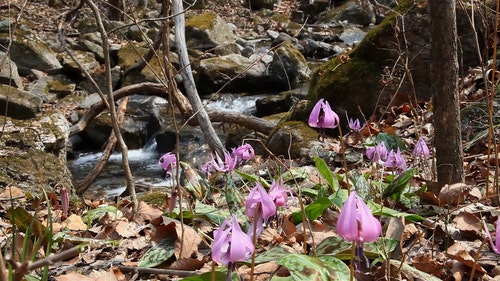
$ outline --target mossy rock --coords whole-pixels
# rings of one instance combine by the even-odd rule
[[[293,159],[308,157],[309,152],[309,148],[319,143],[318,140],[318,133],[303,122],[297,121],[286,121],[279,123],[269,136],[267,143],[268,148],[274,155],[281,155],[287,158],[289,157]]]

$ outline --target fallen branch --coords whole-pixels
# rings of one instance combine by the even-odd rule
[[[209,118],[213,122],[220,122],[237,124],[262,133],[269,134],[275,124],[269,121],[253,116],[248,116],[240,113],[224,112],[208,111]],[[164,98],[167,98],[167,89],[164,85],[159,83],[146,82],[123,87],[115,91],[113,94],[116,101],[127,96],[137,94],[149,96],[156,96]],[[101,102],[99,102],[90,107],[90,108],[84,116],[74,125],[70,129],[70,136],[77,134],[83,131],[92,120],[103,111],[107,107]],[[198,125],[196,117],[190,120],[191,125]]]

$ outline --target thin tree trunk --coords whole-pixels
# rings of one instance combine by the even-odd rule
[[[432,57],[431,66],[431,85],[433,104],[433,114],[435,134],[436,162],[438,182],[441,187],[445,184],[460,182],[464,182],[464,173],[461,136],[461,124],[458,91],[458,66],[457,49],[456,0],[429,0],[429,9],[431,20],[431,53]]]
[[[208,115],[203,106],[197,91],[190,64],[186,45],[185,34],[185,21],[182,0],[172,0],[173,8],[173,15],[175,26],[175,39],[181,72],[186,93],[195,113],[206,141],[212,151],[214,151],[221,155],[224,147],[212,125]]]
[[[107,37],[107,33],[105,29],[97,7],[92,0],[86,0],[93,12],[101,34],[102,45],[105,63],[106,90],[111,118],[114,132],[117,138],[117,142],[122,154],[122,164],[126,179],[127,191],[131,196],[133,203],[134,212],[137,209],[138,203],[132,174],[128,158],[128,149],[121,134],[116,114],[115,103],[112,86],[111,75],[111,66],[109,54],[109,46]]]

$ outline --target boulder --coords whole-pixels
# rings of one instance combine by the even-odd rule
[[[270,83],[266,65],[264,63],[250,59],[238,54],[232,54],[223,56],[210,58],[201,60],[199,67],[199,74],[197,83],[198,91],[203,95],[210,94],[218,90],[227,83],[229,83],[224,89],[224,91],[234,91],[238,92],[247,91],[253,92],[265,89]]]
[[[23,89],[23,85],[22,78],[20,77],[17,69],[17,65],[12,61],[10,59],[4,52],[0,52],[0,84],[10,85],[11,86],[16,87],[20,89]]]
[[[270,66],[271,81],[277,86],[281,86],[283,89],[294,88],[300,83],[310,79],[311,71],[304,56],[290,41],[286,41],[274,50],[273,55],[273,60]]]
[[[333,109],[341,116],[345,116],[346,112],[353,118],[361,117],[359,109],[367,116],[384,112],[385,108],[394,104],[390,104],[391,99],[397,94],[395,101],[401,103],[412,101],[413,93],[418,100],[429,100],[431,92],[430,61],[430,33],[429,28],[430,20],[427,10],[427,1],[421,0],[417,1],[406,0],[401,2],[395,11],[387,16],[383,22],[369,31],[356,48],[348,56],[337,57],[317,68],[311,79],[308,99],[315,102],[321,98],[328,100]],[[464,70],[479,64],[477,49],[461,38],[459,47],[461,51],[460,68]],[[464,11],[457,6],[458,29],[460,38],[469,37],[472,32]],[[407,61],[402,56],[409,58],[406,67],[411,70],[412,79],[403,78],[404,70],[397,73],[391,73],[391,69],[404,69],[402,62]],[[401,28],[401,15],[404,16],[405,26]],[[478,30],[480,39],[485,34],[483,30]],[[405,51],[398,52],[396,45]],[[406,46],[404,42],[412,42]],[[342,119],[345,126],[346,120]]]
[[[214,50],[215,53],[219,55],[224,55],[239,52],[236,43],[235,45],[236,36],[232,27],[225,22],[221,17],[212,12],[207,12],[188,19],[187,18],[185,31],[186,35],[186,43],[188,49],[196,49],[204,51],[210,50]]]
[[[49,190],[59,184],[63,185],[70,191],[72,190],[71,175],[67,167],[66,158],[66,146],[69,129],[69,125],[64,116],[60,111],[49,111],[34,119],[24,120],[20,120],[7,117],[0,143],[0,187],[4,187],[10,185],[17,186],[25,191],[40,195],[42,194],[43,190]]]
[[[287,158],[295,159],[300,158],[308,158],[309,152],[311,147],[321,144],[318,140],[318,133],[309,127],[305,123],[298,121],[287,121],[279,124],[276,127],[270,134],[266,145],[271,152],[276,155],[281,155]]]
[[[26,91],[21,90],[7,85],[0,85],[0,114],[6,116],[18,119],[29,119],[35,117],[40,110],[42,102],[41,98]],[[7,113],[4,109],[8,109]]]
[[[272,10],[274,7],[275,0],[247,0],[245,4],[246,6],[256,10],[259,9],[268,9]]]
[[[71,51],[75,57],[82,66],[87,72],[92,73],[102,65],[95,59],[94,53],[78,50]],[[66,73],[74,77],[78,80],[83,78],[84,76],[83,72],[73,59],[69,55],[68,53],[64,52],[58,55],[58,58],[62,65],[64,73]]]
[[[58,60],[54,51],[47,46],[38,36],[25,26],[19,26],[13,30],[12,38],[12,42],[11,42],[9,33],[0,33],[0,45],[7,46],[11,43],[10,54],[11,60],[15,62],[18,67],[22,67],[30,69],[35,69],[47,72],[58,70],[60,70],[62,67]]]

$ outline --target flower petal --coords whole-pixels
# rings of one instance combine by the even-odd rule
[[[236,218],[233,214],[232,232],[230,246],[230,261],[233,262],[240,261],[244,261],[250,258],[254,250],[254,246],[250,238],[247,234],[242,231]]]
[[[324,101],[323,107],[324,114],[323,123],[321,127],[326,128],[330,128],[332,129],[337,127],[339,123],[339,117],[331,108],[328,102],[329,101]]]
[[[344,204],[341,211],[338,219],[337,228],[337,233],[343,238],[349,241],[360,241],[358,226],[357,220],[356,197],[356,191],[352,191],[347,200]]]
[[[363,200],[357,195],[357,205],[358,211],[360,215],[361,235],[360,233],[361,242],[372,242],[376,240],[381,234],[382,228],[379,220],[373,216],[371,211]]]
[[[321,110],[323,103],[324,99],[322,98],[316,103],[311,112],[309,117],[308,122],[309,126],[312,127],[319,128],[320,126],[319,124],[320,120],[320,116]]]

